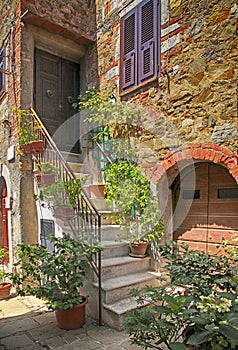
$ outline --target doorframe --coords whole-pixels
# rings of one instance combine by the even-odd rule
[[[13,203],[16,199],[17,198],[13,198],[10,178],[10,174],[9,170],[5,164],[0,164],[0,178],[2,178],[2,182],[0,190],[0,194],[1,192],[2,194],[3,188],[6,188],[7,193],[7,197],[6,198],[8,203],[7,206],[7,223],[8,223],[7,227],[8,241],[9,261],[10,265],[12,265],[13,259],[13,255],[12,257],[13,251],[13,245],[11,231],[12,233],[12,207]]]

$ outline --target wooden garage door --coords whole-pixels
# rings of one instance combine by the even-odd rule
[[[193,249],[198,249],[212,252],[216,252],[216,243],[226,239],[229,243],[234,244],[233,239],[238,236],[238,186],[226,168],[212,163],[199,163],[195,165],[195,187],[194,184],[194,173],[188,168],[183,171],[175,182],[173,187],[174,209],[176,208],[174,218],[174,225],[175,229],[173,239],[179,243],[183,242],[187,244]],[[183,217],[185,208],[187,208],[187,214],[185,218]]]

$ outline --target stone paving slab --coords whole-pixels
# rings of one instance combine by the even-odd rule
[[[54,312],[48,310],[43,302],[33,297],[14,297],[14,298],[0,301],[0,350],[48,350],[52,349],[67,350],[142,350],[139,347],[131,345],[127,334],[105,326],[99,326],[95,320],[87,318],[84,326],[78,329],[68,331],[58,328],[56,324]]]

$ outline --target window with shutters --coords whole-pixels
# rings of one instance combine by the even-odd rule
[[[142,2],[121,18],[120,57],[120,94],[130,89],[138,86],[158,76],[159,72],[160,43],[159,45],[160,38],[159,31],[160,33],[159,0],[144,0]]]
[[[0,98],[1,96],[5,91],[5,50],[3,47],[0,51]]]

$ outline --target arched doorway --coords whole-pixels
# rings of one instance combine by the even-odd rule
[[[4,248],[7,251],[9,251],[9,247],[8,228],[8,211],[6,203],[7,197],[7,189],[5,181],[3,177],[1,177],[0,180],[0,198],[1,202],[0,211],[0,221],[1,219],[0,226],[0,247]],[[5,259],[6,264],[8,260],[9,259]]]
[[[216,243],[226,239],[230,244],[234,243],[233,239],[238,236],[238,186],[236,182],[225,167],[209,162],[194,163],[195,171],[195,187],[194,184],[194,171],[192,171],[192,167],[188,167],[182,170],[173,183],[172,188],[173,197],[174,225],[173,239],[179,243],[183,242],[187,244],[193,249],[197,249],[212,252],[216,252]],[[180,213],[184,212],[184,208],[189,205],[188,212],[185,218],[181,217]],[[178,201],[181,209],[175,208]]]

